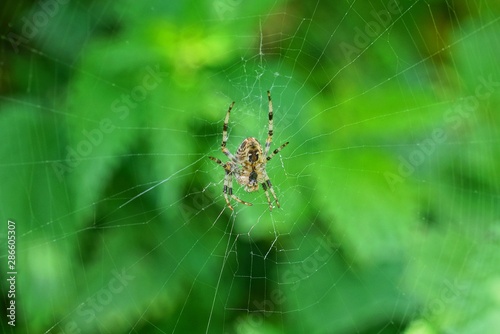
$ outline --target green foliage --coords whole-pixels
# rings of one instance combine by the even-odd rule
[[[487,1],[467,6],[438,0],[423,2],[400,1],[401,12],[389,16],[376,36],[364,37],[365,45],[356,45],[356,37],[388,3],[380,1],[366,3],[196,1],[147,3],[134,1],[65,3],[29,36],[23,33],[25,20],[44,10],[40,1],[4,10],[13,26],[3,36],[0,88],[1,179],[0,216],[3,254],[7,218],[17,222],[17,327],[22,332],[77,333],[167,332],[218,333],[481,333],[500,328],[498,312],[500,290],[499,163],[499,116],[495,106],[500,103],[499,36],[498,4]],[[228,147],[233,153],[244,138],[253,135],[263,143],[267,135],[267,89],[273,96],[275,128],[273,148],[288,140],[290,144],[266,166],[283,208],[270,212],[263,192],[246,193],[235,183],[234,194],[254,204],[249,208],[235,202],[235,213],[227,209],[222,193],[224,171],[209,160],[208,155],[226,159],[220,150],[223,117],[231,101],[237,101],[231,116]],[[13,331],[3,317],[2,332]],[[345,42],[357,49],[345,55]],[[2,298],[7,302],[7,286],[2,284]]]

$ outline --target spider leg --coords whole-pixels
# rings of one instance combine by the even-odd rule
[[[264,156],[266,156],[266,160],[269,161],[276,154],[284,148],[290,142],[287,142],[283,144],[278,148],[273,151],[268,157],[268,155],[272,141],[273,131],[273,110],[272,101],[270,93],[270,91],[267,91],[268,96],[269,108],[269,117],[268,132],[268,136],[266,140],[265,145]]]
[[[268,153],[272,142],[273,130],[273,109],[270,91],[267,91],[268,98],[269,110],[268,136],[266,140],[265,145],[264,155],[267,156]]]
[[[226,169],[226,164],[223,163],[220,159],[210,156],[209,155],[209,159],[210,159],[225,169]]]
[[[288,142],[287,142],[283,144],[272,152],[269,156],[266,157],[267,162],[268,161],[270,160],[284,148],[290,143]]]
[[[226,145],[228,138],[228,133],[227,133],[230,114],[231,111],[235,103],[234,100],[229,107],[225,117],[223,128],[223,136],[221,145],[221,149],[224,154],[230,159],[233,161],[236,161],[236,159],[232,153],[227,149]]]
[[[269,189],[275,201],[278,208],[280,208],[280,205],[278,199],[274,190],[271,182],[269,178],[267,176],[267,179],[261,184],[265,192],[266,197],[269,205],[270,211],[272,211],[272,205],[268,190]]]
[[[223,193],[224,195],[225,200],[228,206],[231,210],[235,210],[234,209],[230,203],[229,198],[229,196],[238,202],[248,206],[252,206],[252,203],[247,202],[242,200],[235,195],[233,194],[232,181],[232,175],[229,164],[227,163],[223,163],[220,159],[213,157],[210,156],[209,158],[216,163],[222,167],[223,167],[226,173],[224,179]]]
[[[247,202],[242,200],[235,195],[233,194],[232,181],[232,175],[231,173],[226,171],[226,175],[224,179],[224,186],[223,191],[226,202],[228,206],[231,210],[234,210],[229,201],[228,194],[233,199],[240,203],[241,203],[248,206],[252,206],[252,203]]]
[[[226,173],[224,179],[224,183],[223,192],[225,200],[228,206],[231,210],[234,210],[230,203],[228,195],[228,191],[231,196],[232,192],[232,176],[230,171],[230,167],[227,163],[223,163],[220,159],[210,156],[209,155],[209,159],[210,159],[222,167],[223,167]]]
[[[229,200],[228,193],[232,194],[232,178],[231,174],[227,173],[226,174],[224,180],[223,194],[228,207],[233,211],[234,211],[234,209],[231,205]]]

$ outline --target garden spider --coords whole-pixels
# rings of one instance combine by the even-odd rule
[[[280,205],[276,195],[266,171],[266,163],[270,160],[286,146],[289,142],[283,144],[268,155],[272,141],[273,131],[273,109],[270,91],[267,91],[269,110],[268,137],[266,138],[264,152],[261,145],[257,139],[253,137],[245,138],[234,155],[227,149],[226,144],[228,137],[227,131],[230,114],[235,102],[231,103],[225,117],[223,128],[221,150],[230,160],[224,164],[220,159],[210,156],[209,158],[224,168],[225,172],[223,191],[224,197],[229,209],[234,210],[229,201],[229,196],[241,203],[250,206],[253,204],[244,201],[233,194],[232,181],[234,176],[239,184],[245,187],[244,189],[248,192],[257,191],[260,183],[264,190],[269,205],[269,209],[272,210],[271,200],[267,189],[269,189],[279,209]]]

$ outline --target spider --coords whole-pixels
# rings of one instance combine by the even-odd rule
[[[228,138],[228,125],[230,114],[235,102],[232,102],[226,114],[223,127],[221,150],[230,160],[224,164],[220,159],[210,156],[209,158],[219,165],[224,168],[225,172],[223,191],[224,197],[228,207],[232,210],[234,210],[229,201],[229,196],[240,203],[250,206],[253,204],[242,200],[233,194],[232,184],[234,176],[239,184],[248,192],[257,191],[260,183],[264,190],[270,210],[272,210],[272,205],[268,189],[269,189],[279,209],[280,205],[278,199],[266,171],[266,164],[285,147],[290,143],[288,142],[283,144],[268,155],[272,141],[273,131],[273,109],[270,91],[267,91],[269,110],[268,137],[267,137],[264,150],[258,140],[252,136],[244,139],[234,155],[230,152],[226,146]]]

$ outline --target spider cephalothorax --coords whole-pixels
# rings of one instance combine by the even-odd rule
[[[273,112],[271,96],[268,90],[269,113],[268,136],[266,140],[264,151],[258,140],[252,137],[248,137],[243,141],[234,156],[227,148],[226,144],[228,137],[227,131],[230,113],[233,107],[235,102],[232,102],[227,112],[223,127],[223,137],[221,146],[222,152],[231,160],[225,163],[219,159],[212,157],[208,157],[224,168],[226,175],[224,179],[224,186],[223,191],[226,202],[229,208],[234,210],[229,201],[229,195],[237,201],[246,205],[253,205],[240,199],[232,193],[232,178],[234,176],[239,184],[242,185],[247,192],[252,192],[258,190],[260,184],[262,185],[271,211],[272,209],[271,200],[268,191],[269,188],[278,208],[280,205],[266,171],[266,163],[276,154],[288,144],[288,141],[268,155],[272,140],[273,132]]]

